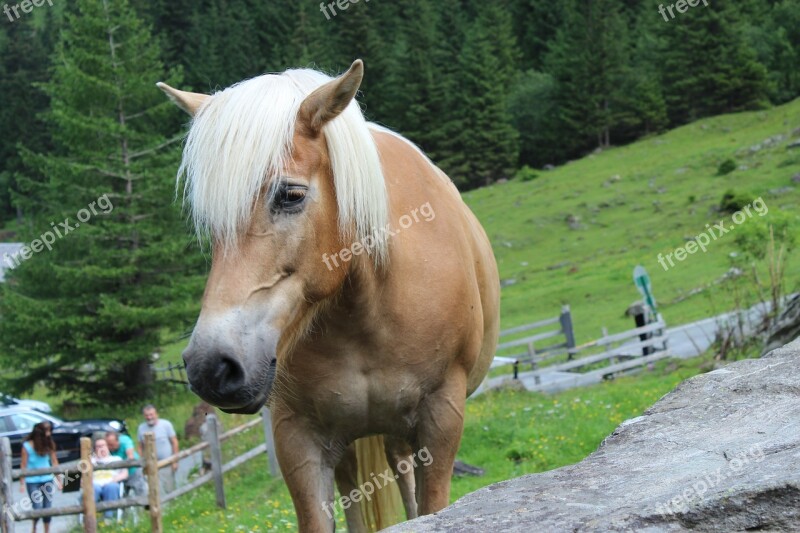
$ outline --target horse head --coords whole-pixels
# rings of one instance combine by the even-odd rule
[[[387,218],[386,194],[378,154],[355,98],[364,72],[360,59],[336,80],[311,70],[291,70],[279,75],[267,75],[247,80],[212,95],[191,93],[158,84],[171,100],[193,117],[184,150],[179,182],[198,234],[210,242],[212,261],[199,317],[183,355],[191,387],[199,396],[227,412],[254,413],[266,402],[275,383],[280,383],[282,361],[309,326],[317,310],[339,290],[352,265],[331,269],[322,258],[382,226]],[[371,251],[375,262],[385,259],[386,249],[378,247]]]

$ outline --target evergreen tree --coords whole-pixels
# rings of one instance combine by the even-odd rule
[[[252,15],[250,0],[200,0],[192,14],[186,41],[187,52],[184,61],[189,84],[202,92],[212,92],[242,80],[262,74],[267,68],[267,59],[261,51],[259,38],[261,34],[257,30],[256,20]]]
[[[695,9],[683,16],[678,23],[662,24],[660,32],[662,45],[658,62],[661,82],[672,124],[680,124],[707,116],[756,108],[765,105],[768,87],[766,69],[757,61],[755,53],[748,45],[738,9],[732,0],[717,0],[712,8]]]
[[[179,137],[164,128],[173,109],[153,83],[164,77],[171,83],[180,83],[178,75],[166,76],[157,42],[124,0],[77,0],[61,37],[51,81],[44,86],[52,104],[46,116],[55,146],[48,154],[37,153],[39,146],[31,146],[22,153],[32,172],[46,177],[46,181],[22,180],[31,208],[31,232],[25,236],[33,253],[24,253],[0,293],[0,340],[2,364],[16,372],[3,386],[10,392],[26,391],[38,382],[91,403],[118,404],[143,398],[151,382],[150,355],[159,345],[164,330],[180,331],[194,314],[202,284],[198,259],[177,206],[173,202]]]
[[[557,101],[559,129],[567,153],[574,154],[591,146],[592,141],[599,147],[609,146],[611,142],[611,130],[623,124],[630,107],[624,100],[629,73],[630,57],[630,47],[625,18],[616,0],[571,0],[565,4],[565,19],[554,40],[546,60],[547,72],[553,76],[557,84]]]
[[[514,81],[517,51],[510,16],[501,2],[485,6],[468,30],[460,60],[461,85],[456,94],[459,104],[460,122],[461,128],[456,137],[460,152],[451,163],[452,167],[445,169],[460,188],[471,188],[487,184],[502,178],[508,178],[517,164],[519,151],[518,134],[512,125],[508,102],[510,89]]]
[[[300,67],[315,68],[323,70],[332,69],[336,61],[330,46],[330,38],[326,30],[327,22],[315,5],[304,2],[296,5],[296,23],[292,31],[286,51],[286,60],[292,67]],[[275,71],[281,70],[276,67]]]
[[[514,0],[511,7],[515,32],[522,56],[522,64],[524,68],[540,70],[544,68],[545,57],[549,49],[549,43],[555,37],[556,31],[561,25],[564,3],[550,0]]]
[[[0,130],[4,135],[4,142],[0,144],[0,224],[15,217],[21,221],[23,213],[20,206],[14,201],[18,190],[16,183],[16,174],[23,170],[24,166],[17,152],[17,144],[22,141],[46,149],[50,143],[44,124],[36,117],[40,110],[48,106],[47,96],[33,86],[44,81],[48,78],[49,61],[55,45],[52,36],[57,35],[63,5],[54,5],[54,9],[36,10],[28,17],[0,26],[0,94],[7,95],[0,107]]]
[[[769,67],[769,75],[772,100],[777,103],[784,103],[800,96],[800,0],[784,0],[775,4],[767,19],[761,42],[767,42],[771,45],[762,57],[764,64]]]
[[[528,71],[519,78],[512,91],[509,101],[512,123],[520,135],[520,164],[539,167],[563,160],[565,156],[557,129],[556,84],[554,79],[548,74],[535,71]]]
[[[398,23],[399,35],[390,51],[392,59],[387,66],[383,110],[392,119],[387,122],[427,151],[431,149],[432,143],[429,135],[437,119],[434,109],[434,100],[438,95],[433,93],[433,82],[437,71],[433,56],[433,51],[437,45],[436,16],[431,0],[420,0],[412,4],[402,4],[398,6]]]

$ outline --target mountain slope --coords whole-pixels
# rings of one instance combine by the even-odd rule
[[[671,325],[707,317],[734,307],[732,291],[727,282],[717,284],[691,297],[688,293],[722,278],[732,266],[730,254],[739,251],[734,235],[744,227],[792,218],[792,232],[799,232],[800,184],[791,179],[800,173],[800,147],[787,147],[800,140],[800,99],[783,106],[764,111],[735,114],[706,119],[640,142],[589,156],[550,171],[542,171],[534,181],[513,181],[466,193],[463,197],[487,229],[497,258],[504,287],[502,293],[502,322],[504,328],[556,315],[562,303],[572,307],[578,343],[597,337],[605,324],[612,332],[632,327],[632,320],[623,316],[627,306],[639,297],[632,282],[633,267],[641,263],[650,273],[659,309]],[[658,262],[658,254],[667,254],[723,219],[732,227],[731,216],[717,211],[724,192],[731,189],[752,199],[762,197],[769,212],[763,217],[751,210],[753,217],[696,253],[666,271]],[[788,290],[798,289],[800,257],[790,254],[786,280]],[[726,176],[717,176],[718,166],[727,159],[735,159],[738,168]]]

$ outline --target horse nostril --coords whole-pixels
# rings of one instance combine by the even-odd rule
[[[245,383],[245,374],[242,365],[230,356],[221,356],[213,372],[213,377],[217,383],[218,393],[223,396],[240,392]]]

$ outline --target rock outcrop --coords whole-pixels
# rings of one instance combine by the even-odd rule
[[[738,362],[718,370],[687,380],[639,417],[624,422],[589,457],[575,465],[494,484],[467,495],[439,513],[400,524],[387,530],[393,532],[434,532],[631,531],[664,532],[692,530],[701,531],[800,531],[800,339],[759,359]]]

